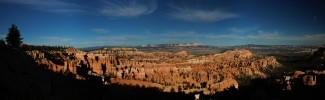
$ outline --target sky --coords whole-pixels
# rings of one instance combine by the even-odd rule
[[[13,24],[17,25],[25,44],[38,45],[60,45],[71,46],[80,48],[84,47],[99,46],[130,46],[150,44],[191,43],[196,42],[214,46],[227,46],[251,44],[264,45],[325,45],[325,0],[0,0],[0,38],[4,40],[8,32],[8,28]]]

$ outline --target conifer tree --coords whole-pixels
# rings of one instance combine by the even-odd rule
[[[20,35],[20,31],[18,29],[16,25],[12,24],[12,25],[9,29],[6,39],[8,45],[15,48],[20,47],[20,45],[24,42],[20,41],[24,38],[19,37],[22,35]]]

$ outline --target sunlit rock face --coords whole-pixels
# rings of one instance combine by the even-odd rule
[[[83,79],[76,70],[83,66],[89,68],[88,74],[94,74],[102,76],[112,76],[111,81],[113,83],[123,84],[136,86],[137,85],[141,85],[147,87],[156,87],[161,89],[166,92],[183,92],[188,93],[198,91],[204,91],[205,94],[209,94],[222,91],[231,87],[237,87],[241,85],[249,85],[251,79],[268,77],[269,73],[273,72],[281,66],[274,57],[266,57],[254,54],[247,50],[242,49],[238,50],[229,51],[219,54],[215,54],[200,56],[193,56],[185,51],[175,52],[143,52],[133,48],[105,48],[98,50],[87,52],[82,51],[71,48],[60,51],[27,51],[27,54],[31,55],[40,66],[55,72],[76,74],[78,79]]]

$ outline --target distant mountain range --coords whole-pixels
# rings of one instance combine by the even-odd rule
[[[230,49],[231,48],[236,49],[240,48],[251,49],[263,49],[280,48],[306,48],[312,47],[316,48],[321,47],[325,47],[325,45],[318,45],[320,46],[312,45],[262,45],[248,44],[244,45],[226,46],[216,46],[206,45],[202,43],[177,43],[173,44],[148,44],[144,45],[130,46],[97,46],[91,47],[77,48],[86,51],[99,49],[103,48],[118,47],[135,47],[135,48],[139,47],[143,48],[144,47],[163,47],[161,48],[168,47],[203,47],[201,46],[207,47],[211,47],[226,48]]]
[[[200,43],[180,43],[178,44],[155,44],[141,45],[143,47],[166,47],[181,46],[204,46],[204,44]]]
[[[79,49],[87,51],[90,50],[94,50],[102,48],[113,47],[184,47],[199,46],[208,46],[203,44],[204,43],[179,43],[177,44],[148,44],[144,45],[132,46],[97,46],[91,47],[79,48]]]

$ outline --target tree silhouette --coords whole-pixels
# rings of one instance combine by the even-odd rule
[[[107,70],[106,66],[106,62],[105,64],[103,63],[102,62],[101,66],[103,74],[103,76],[106,72],[106,68]]]
[[[95,59],[98,64],[99,57],[97,56],[95,56]]]
[[[83,60],[80,61],[80,66],[77,67],[77,74],[85,78],[88,78],[89,74],[88,76],[88,71],[90,71],[90,69],[86,63],[85,65]]]
[[[4,40],[2,39],[0,39],[0,48],[7,46],[6,45]]]
[[[12,25],[9,29],[9,31],[6,38],[7,44],[12,47],[19,47],[23,42],[20,40],[24,39],[20,37],[20,32],[17,27],[16,25],[12,24]]]

